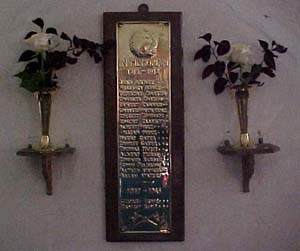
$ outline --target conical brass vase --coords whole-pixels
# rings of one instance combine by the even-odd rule
[[[44,149],[50,147],[50,140],[49,131],[50,125],[51,105],[52,101],[51,100],[51,94],[48,92],[40,92],[38,95],[39,110],[41,123],[41,132],[40,147]]]
[[[236,91],[235,95],[237,106],[240,127],[240,145],[243,147],[248,147],[250,143],[249,135],[248,130],[248,103],[249,93],[248,89],[243,87],[237,90]]]

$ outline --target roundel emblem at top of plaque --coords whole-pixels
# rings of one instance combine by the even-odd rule
[[[156,55],[157,54],[157,50],[158,44],[157,40],[153,38],[153,36],[149,31],[145,30],[141,30],[134,33],[133,34],[130,39],[130,50],[136,57],[145,58],[150,58]]]

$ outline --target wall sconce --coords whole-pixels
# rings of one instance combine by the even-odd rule
[[[280,150],[279,146],[263,143],[263,139],[261,136],[258,144],[251,145],[248,130],[248,116],[247,112],[248,108],[249,89],[255,86],[260,87],[265,84],[258,79],[263,74],[273,78],[275,77],[276,65],[275,59],[277,59],[279,54],[286,53],[288,49],[282,45],[273,40],[271,43],[263,40],[258,40],[263,54],[263,61],[254,63],[253,54],[248,44],[232,44],[227,40],[221,40],[220,42],[212,38],[212,33],[207,33],[199,37],[205,44],[202,48],[195,53],[194,60],[202,59],[203,63],[208,63],[211,59],[215,61],[207,65],[202,72],[202,78],[203,80],[213,75],[217,78],[214,83],[214,91],[217,96],[222,93],[227,89],[235,91],[235,95],[238,112],[240,128],[240,146],[233,146],[229,140],[225,140],[224,145],[217,148],[221,154],[230,155],[236,155],[241,156],[242,161],[243,179],[243,192],[249,192],[249,182],[254,172],[255,158],[256,154],[274,153]]]
[[[248,131],[248,111],[247,107],[248,103],[249,93],[247,88],[241,88],[237,89],[235,94],[238,112],[240,128],[240,145],[236,146],[231,144],[229,138],[224,140],[224,145],[218,147],[218,150],[221,154],[235,156],[241,156],[243,179],[243,192],[247,193],[250,191],[249,187],[249,183],[252,176],[254,172],[255,160],[255,154],[261,154],[274,153],[279,151],[280,147],[276,145],[265,143],[262,136],[260,132],[258,132],[259,137],[258,139],[258,143],[254,145],[250,144],[250,139]]]

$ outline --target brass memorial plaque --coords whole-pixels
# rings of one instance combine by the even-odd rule
[[[183,240],[183,112],[181,53],[180,41],[175,41],[173,25],[180,31],[180,27],[176,27],[175,16],[178,20],[180,13],[150,13],[146,11],[142,13],[105,13],[104,24],[110,23],[105,29],[104,37],[115,41],[115,50],[105,56],[105,82],[106,142],[106,180],[107,240],[112,241]],[[175,48],[179,49],[178,55],[174,56]],[[173,62],[173,56],[180,61]],[[174,142],[182,144],[175,146]]]
[[[119,22],[117,26],[117,63],[118,101],[118,155],[120,198],[119,212],[120,216],[120,231],[125,232],[169,232],[171,224],[170,213],[171,205],[169,177],[170,173],[170,116],[170,92],[171,88],[170,75],[170,24],[166,22],[145,22],[141,23],[129,22]]]

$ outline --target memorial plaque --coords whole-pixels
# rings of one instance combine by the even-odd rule
[[[105,116],[106,193],[107,241],[178,241],[184,239],[184,150],[183,81],[181,35],[181,13],[175,12],[148,12],[147,5],[141,5],[138,12],[104,13],[104,41],[113,40],[116,46],[105,55],[104,70]]]

